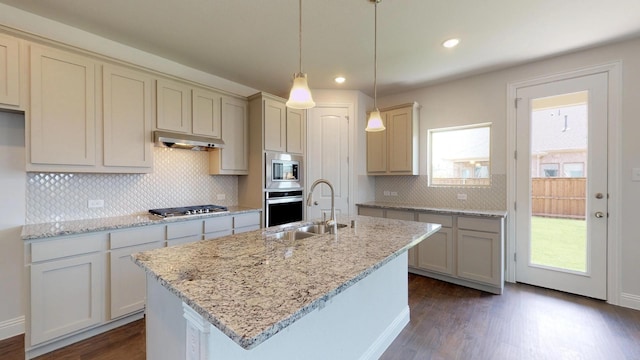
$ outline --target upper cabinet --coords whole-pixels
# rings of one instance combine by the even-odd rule
[[[96,165],[96,144],[95,79],[96,63],[90,59],[77,55],[32,45],[30,56],[31,79],[30,144],[30,164],[92,166]]]
[[[221,114],[222,94],[206,89],[194,87],[182,82],[160,78],[157,82],[157,118],[156,125],[157,129],[216,138],[221,139]]]
[[[19,56],[20,48],[18,39],[0,34],[0,108],[4,108],[15,109],[20,107],[20,75]]]
[[[201,89],[193,89],[192,94],[192,130],[193,134],[207,136],[220,139],[221,137],[221,113],[222,95],[212,91]]]
[[[192,133],[191,106],[191,87],[181,82],[163,79],[157,80],[157,120],[156,125],[158,129],[167,130],[185,133]]]
[[[146,74],[129,69],[109,65],[105,65],[103,71],[103,116],[104,166],[142,167],[151,168],[153,164],[152,151],[152,143],[148,140],[150,136],[152,127],[152,78]]]
[[[284,100],[271,95],[261,93],[254,101],[262,101],[262,109],[261,114],[256,114],[256,126],[264,125],[264,135],[263,142],[265,151],[274,151],[298,154],[303,154],[304,148],[304,118],[305,114],[304,110],[291,109],[286,107]]]
[[[209,171],[211,175],[244,175],[248,174],[249,168],[249,129],[248,108],[247,101],[242,99],[226,96],[222,97],[221,115],[222,119],[221,130],[222,139],[225,143],[224,149],[218,148],[211,150],[209,154],[210,158]]]
[[[152,171],[151,129],[152,125],[152,81],[149,75],[132,69],[100,63],[85,56],[37,45],[30,45],[30,110],[27,120],[27,171],[125,173],[143,173]]]
[[[417,103],[410,103],[380,110],[386,131],[367,133],[367,174],[372,175],[418,175],[419,170],[418,161],[419,128],[418,121],[418,111],[419,107]]]

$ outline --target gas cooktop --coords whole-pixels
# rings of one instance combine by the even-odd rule
[[[214,213],[227,212],[228,208],[224,206],[216,205],[200,205],[196,206],[191,206],[171,208],[153,209],[149,210],[149,213],[163,218],[170,217],[177,217],[198,215],[210,213]]]

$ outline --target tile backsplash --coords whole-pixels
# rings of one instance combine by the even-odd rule
[[[237,176],[213,176],[208,174],[208,153],[204,152],[176,149],[154,148],[154,172],[149,174],[103,174],[57,173],[27,173],[26,206],[26,224],[85,219],[146,213],[147,209],[180,206],[206,204],[237,205]],[[104,208],[88,208],[88,200],[104,200]],[[224,194],[225,200],[217,200],[217,194]]]
[[[401,203],[439,208],[448,208],[482,210],[506,210],[506,175],[501,174],[491,176],[491,187],[471,187],[467,188],[457,187],[429,187],[427,175],[415,176],[376,176],[375,193],[375,200],[377,201]],[[466,194],[467,200],[458,200],[458,194]],[[385,195],[385,191],[398,193],[394,196]]]

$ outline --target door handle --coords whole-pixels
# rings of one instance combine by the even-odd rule
[[[595,217],[598,218],[602,218],[604,217],[604,213],[599,211],[595,213]]]
[[[317,205],[319,204],[318,201],[314,201],[314,205],[318,206]]]

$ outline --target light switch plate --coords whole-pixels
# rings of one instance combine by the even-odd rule
[[[91,199],[89,200],[88,201],[88,208],[100,208],[104,207],[104,200],[102,199]]]
[[[216,198],[218,199],[216,200],[225,200],[226,196],[225,194],[217,194]]]
[[[640,168],[632,168],[632,181],[636,182],[640,181]]]
[[[467,200],[467,194],[457,194],[457,199],[460,200],[464,201]]]

